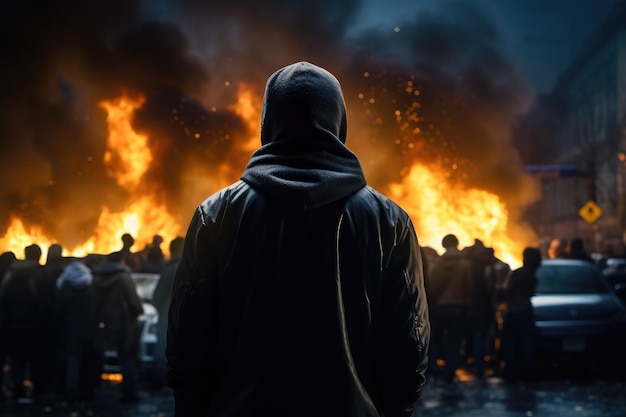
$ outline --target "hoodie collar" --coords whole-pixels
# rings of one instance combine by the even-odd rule
[[[336,78],[326,70],[306,62],[300,62],[278,70],[268,80],[264,97],[261,127],[261,141],[263,146],[253,154],[241,178],[254,188],[271,195],[295,210],[307,211],[330,203],[351,195],[367,184],[357,157],[345,146],[346,134],[346,108],[340,85]]]

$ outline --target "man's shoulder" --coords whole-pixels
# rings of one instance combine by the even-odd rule
[[[206,198],[197,206],[196,210],[203,218],[210,217],[224,207],[232,202],[237,195],[252,190],[251,186],[240,180],[215,192]]]
[[[370,186],[366,186],[361,189],[349,197],[349,202],[360,204],[367,204],[372,207],[375,207],[391,213],[399,214],[408,216],[402,207],[390,198]]]

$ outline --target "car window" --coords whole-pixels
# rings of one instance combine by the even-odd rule
[[[151,301],[154,290],[158,282],[160,275],[151,273],[133,273],[132,278],[135,283],[136,290],[140,298],[144,301]]]
[[[536,273],[538,280],[536,290],[536,294],[573,294],[604,293],[609,292],[609,289],[602,280],[598,271],[594,268],[586,267],[582,267],[578,265],[544,265],[539,268]]]

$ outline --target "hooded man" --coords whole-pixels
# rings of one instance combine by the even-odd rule
[[[403,209],[367,185],[358,159],[346,146],[346,108],[339,81],[327,71],[304,61],[280,69],[267,80],[261,123],[261,147],[252,156],[239,181],[209,197],[197,209],[188,228],[183,252],[174,282],[168,329],[168,383],[174,390],[176,416],[375,416],[409,416],[425,382],[429,325],[420,251],[413,225]]]

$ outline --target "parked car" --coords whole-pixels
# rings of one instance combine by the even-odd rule
[[[132,276],[137,292],[143,303],[143,314],[138,318],[140,330],[140,335],[138,359],[138,371],[147,371],[154,360],[154,354],[157,341],[156,327],[158,320],[158,314],[156,308],[151,304],[152,296],[161,274],[147,273],[133,273]],[[104,369],[105,373],[118,373],[120,368],[117,362],[117,352],[114,350],[109,350],[105,352],[105,360]]]
[[[537,272],[538,282],[535,295],[532,299],[537,331],[537,350],[539,360],[544,363],[574,363],[594,369],[626,369],[626,358],[623,354],[626,338],[626,306],[619,300],[615,291],[611,288],[603,277],[599,268],[590,262],[565,259],[543,260]]]

